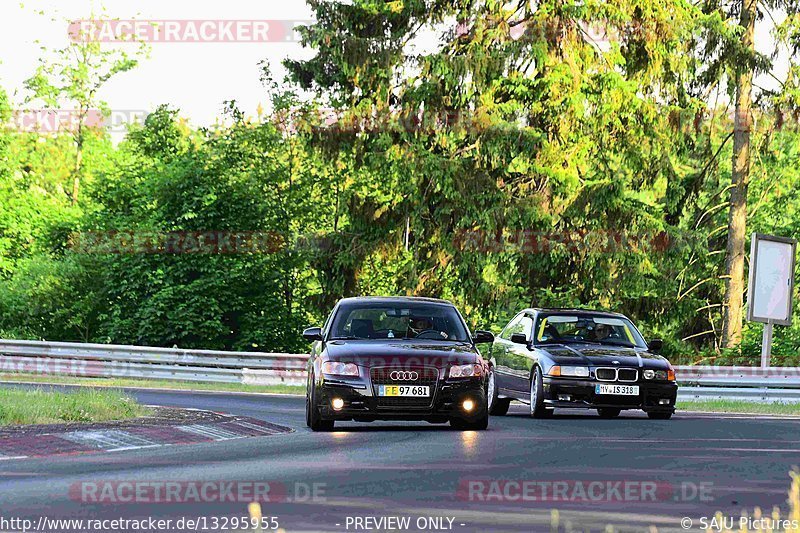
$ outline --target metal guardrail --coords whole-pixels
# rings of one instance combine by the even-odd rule
[[[765,403],[795,403],[800,402],[800,389],[779,389],[759,387],[755,388],[731,387],[703,387],[681,386],[679,390],[678,399],[682,401],[715,400],[738,400]]]
[[[86,377],[129,378],[202,382],[237,383],[264,385],[304,385],[307,355],[257,352],[233,352],[206,350],[196,350],[119,345],[10,340],[0,339],[0,372]]]
[[[87,377],[128,378],[200,382],[237,383],[260,385],[305,385],[307,354],[217,351],[102,344],[90,344],[0,339],[0,372]],[[676,373],[680,385],[679,398],[684,400],[701,399],[729,399],[765,402],[800,402],[800,367],[767,368],[720,366],[676,366]]]
[[[800,367],[772,367],[768,368],[735,366],[676,366],[676,374],[680,385],[679,392],[679,400],[740,400],[767,403],[800,403]]]

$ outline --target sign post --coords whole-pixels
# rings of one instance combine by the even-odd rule
[[[795,256],[797,241],[794,239],[753,233],[751,239],[750,273],[749,277],[747,321],[764,322],[761,358],[761,368],[768,368],[770,364],[773,325],[791,325],[792,317],[792,299],[794,283]]]
[[[761,364],[761,368],[767,368],[770,366],[771,350],[773,331],[773,323],[770,321],[764,324],[762,339]]]

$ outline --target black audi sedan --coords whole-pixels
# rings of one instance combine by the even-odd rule
[[[622,314],[575,309],[525,309],[516,315],[495,339],[491,349],[487,392],[490,414],[505,415],[513,398],[529,404],[531,417],[542,418],[550,416],[555,408],[596,408],[601,417],[612,418],[629,409],[644,410],[652,419],[668,419],[674,414],[677,389],[673,367],[665,358],[657,354],[663,342],[657,338],[647,343],[632,322]]]
[[[336,421],[420,420],[436,423],[449,423],[456,429],[484,430],[489,423],[486,391],[488,367],[475,344],[493,342],[493,334],[483,331],[470,332],[464,320],[453,304],[442,300],[411,297],[360,297],[344,299],[338,302],[322,328],[312,327],[303,332],[304,338],[313,342],[308,368],[306,403],[306,423],[313,431],[330,431]]]

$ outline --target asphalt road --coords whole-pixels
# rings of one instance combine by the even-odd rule
[[[394,530],[377,523],[355,522],[355,517],[410,516],[408,531],[551,531],[554,509],[558,510],[559,531],[603,531],[610,524],[618,531],[643,531],[654,525],[661,531],[682,531],[681,518],[690,517],[696,532],[702,518],[719,511],[738,518],[743,508],[779,506],[785,510],[790,468],[800,463],[800,420],[690,414],[679,414],[669,421],[653,421],[633,411],[613,421],[569,411],[545,421],[527,418],[525,405],[513,406],[508,416],[491,418],[489,431],[459,432],[440,425],[404,423],[338,424],[335,433],[311,433],[305,426],[302,398],[189,392],[131,391],[141,402],[158,405],[200,408],[254,417],[296,428],[294,433],[203,444],[0,462],[0,529],[6,530],[1,519],[76,518],[206,518],[206,527],[227,525],[220,518],[247,515],[247,502],[121,503],[82,501],[75,486],[125,481],[170,482],[269,482],[275,494],[281,486],[287,496],[262,506],[264,516],[274,516],[285,531],[337,531]],[[443,524],[419,521],[443,516]]]

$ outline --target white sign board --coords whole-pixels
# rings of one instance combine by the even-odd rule
[[[751,244],[750,274],[749,279],[747,320],[752,321],[784,325],[790,325],[792,317],[792,296],[793,290],[796,241],[792,239],[758,234],[753,234]]]

